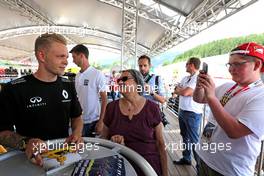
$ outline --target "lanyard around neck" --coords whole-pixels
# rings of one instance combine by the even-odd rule
[[[231,94],[233,91],[238,85],[239,84],[236,84],[233,86],[228,90],[227,91],[223,96],[220,101],[220,104],[221,102],[222,106],[226,106],[224,105],[232,98],[239,93],[242,92],[249,90],[251,88],[256,87],[262,85],[263,85],[262,80],[257,80],[259,81],[256,81],[250,84],[239,89],[232,94]]]
[[[191,75],[190,75],[186,83],[189,83],[190,82],[192,78],[196,73],[195,73]]]

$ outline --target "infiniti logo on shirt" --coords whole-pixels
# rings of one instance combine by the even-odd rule
[[[33,103],[39,103],[43,100],[42,99],[41,97],[32,97],[31,99],[30,97],[30,102]]]
[[[34,96],[36,97],[31,97],[29,100],[30,103],[27,105],[25,106],[28,108],[33,108],[37,107],[46,106],[46,103],[41,101],[44,100],[39,96]]]

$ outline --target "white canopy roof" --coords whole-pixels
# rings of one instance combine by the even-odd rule
[[[34,55],[34,41],[39,34],[46,32],[53,32],[62,33],[72,45],[81,43],[85,44],[101,46],[121,51],[122,47],[122,35],[127,34],[128,38],[123,38],[123,42],[130,39],[128,30],[136,30],[136,55],[146,53],[152,55],[156,55],[197,34],[201,31],[240,10],[257,1],[258,0],[157,0],[127,0],[123,9],[123,0],[39,0],[0,0],[0,14],[1,18],[0,25],[0,58],[11,60],[24,60]],[[130,18],[130,14],[138,12],[138,19],[135,25]],[[129,14],[126,17],[128,22],[124,25],[124,19],[123,15],[126,10]]]

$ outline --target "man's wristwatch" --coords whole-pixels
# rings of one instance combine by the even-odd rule
[[[19,150],[24,151],[25,151],[27,143],[28,143],[31,138],[29,137],[24,137],[18,142],[18,146],[17,144]]]

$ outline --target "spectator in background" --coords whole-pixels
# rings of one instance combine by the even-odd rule
[[[110,78],[110,94],[113,101],[117,98],[118,98],[119,92],[118,92],[117,77],[116,72],[114,69],[112,72],[112,76]]]
[[[43,164],[42,158],[38,151],[46,145],[43,140],[62,138],[67,137],[66,142],[71,142],[78,143],[82,142],[82,133],[83,123],[81,117],[82,110],[77,98],[74,86],[70,81],[59,76],[64,75],[64,70],[68,64],[67,60],[68,56],[67,45],[65,38],[58,34],[52,33],[54,34],[44,34],[38,37],[35,42],[35,55],[39,63],[38,70],[33,74],[24,76],[9,83],[2,89],[0,96],[0,110],[1,114],[0,119],[0,144],[25,151],[28,158],[35,163],[39,165]],[[71,124],[72,133],[69,137],[69,123]]]
[[[175,88],[174,93],[179,95],[179,118],[180,133],[182,137],[183,143],[187,146],[182,153],[183,157],[178,161],[174,161],[174,164],[181,165],[191,165],[191,153],[194,148],[194,144],[198,143],[201,120],[203,109],[203,105],[193,101],[193,92],[195,88],[199,69],[200,65],[200,59],[193,57],[187,61],[186,66],[186,71],[191,75],[186,76],[182,79],[180,84]],[[194,155],[196,157],[195,152]]]
[[[216,88],[212,79],[208,74],[200,73],[193,97],[196,102],[203,103],[207,103],[211,109],[211,113],[209,117],[209,121],[205,128],[200,142],[200,146],[208,146],[215,143],[215,148],[207,148],[207,150],[197,149],[197,152],[200,159],[199,170],[198,176],[203,176],[209,173],[213,175],[244,176],[254,175],[255,166],[257,158],[260,152],[261,142],[264,138],[264,127],[263,129],[264,120],[263,116],[264,112],[264,86],[260,76],[261,72],[264,72],[263,61],[264,63],[264,47],[256,43],[250,42],[238,46],[230,52],[229,60],[227,66],[234,82],[226,83]]]
[[[79,44],[72,48],[70,52],[72,55],[74,63],[81,68],[80,72],[76,75],[75,80],[75,85],[79,100],[83,109],[83,114],[82,114],[84,122],[83,136],[88,137],[95,137],[96,134],[100,134],[102,130],[103,126],[103,120],[107,103],[107,87],[105,83],[105,78],[102,72],[96,69],[89,64],[89,51],[87,47],[81,44]],[[99,94],[101,98],[101,110],[100,107]]]
[[[145,91],[143,95],[144,97],[157,103],[159,103],[163,104],[165,101],[165,94],[164,85],[162,80],[160,76],[154,74],[150,74],[151,63],[151,59],[146,55],[143,55],[138,58],[138,62],[139,70],[143,76],[143,77],[145,84]]]
[[[144,84],[142,76],[137,70],[130,69],[123,71],[118,81],[120,87],[119,90],[124,97],[116,101],[110,102],[107,106],[104,123],[103,137],[111,140],[118,143],[123,144],[139,153],[141,155],[147,160],[159,176],[168,176],[167,159],[167,155],[165,149],[165,144],[163,138],[163,127],[161,121],[160,112],[159,108],[157,104],[143,97],[141,92],[143,88]],[[142,176],[142,174],[139,169],[140,168],[135,167],[138,175]]]

